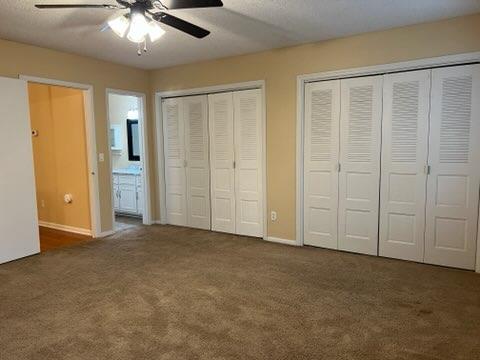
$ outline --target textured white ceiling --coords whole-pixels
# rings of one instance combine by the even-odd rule
[[[148,54],[137,57],[135,45],[124,39],[120,39],[110,31],[100,31],[106,19],[113,14],[111,10],[38,10],[32,5],[36,3],[116,3],[112,0],[0,0],[0,38],[22,42],[84,55],[146,69],[154,69],[173,65],[241,54],[384,29],[480,12],[480,0],[223,0],[226,7],[214,9],[178,10],[170,13],[210,30],[212,34],[204,39],[198,40],[166,26],[161,25],[167,32],[161,40],[151,46]]]

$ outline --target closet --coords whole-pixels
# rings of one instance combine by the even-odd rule
[[[262,98],[260,89],[255,89],[196,96],[190,96],[165,99],[162,103],[164,128],[165,177],[166,193],[167,223],[171,224],[258,237],[263,236],[263,182],[262,165],[263,147],[262,124]]]
[[[305,135],[304,180],[305,184],[304,215],[304,244],[376,255],[378,246],[378,206],[380,150],[380,137],[382,76],[373,76],[354,79],[337,80],[306,84],[305,93]]]
[[[261,90],[249,90],[209,95],[209,106],[211,177],[212,216],[212,230],[259,237],[263,236],[262,161],[262,126],[261,119],[262,115]]]
[[[480,144],[478,140],[480,133],[480,65],[466,65],[403,73],[386,76],[384,92],[385,111],[383,120],[382,181],[380,247],[380,255],[385,256],[468,269],[473,269],[475,264],[480,176]]]
[[[210,172],[209,168],[207,110],[207,96],[193,96],[182,98],[172,98],[163,100],[163,113],[165,141],[165,166],[167,222],[174,225],[186,226],[205,229],[210,229],[210,199],[209,180]]]
[[[395,73],[383,75],[309,83],[305,85],[304,182],[304,244],[468,269],[475,267],[480,176],[480,65],[476,64]]]

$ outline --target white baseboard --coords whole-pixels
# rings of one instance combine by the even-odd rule
[[[79,234],[91,236],[92,234],[91,230],[87,229],[74,227],[65,225],[58,224],[42,221],[39,220],[38,224],[43,227],[69,232]]]
[[[270,242],[271,242],[283,244],[293,246],[299,246],[296,241],[297,240],[291,240],[279,238],[277,237],[268,236],[263,239]]]
[[[161,225],[167,225],[165,224],[167,223],[162,220],[155,220],[151,223]]]
[[[115,234],[115,231],[113,230],[109,230],[102,232],[97,235],[96,238],[101,238]]]

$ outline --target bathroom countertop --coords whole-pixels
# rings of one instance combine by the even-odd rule
[[[120,169],[113,169],[112,172],[113,174],[128,175],[140,175],[142,174],[142,170],[135,168],[122,168]]]

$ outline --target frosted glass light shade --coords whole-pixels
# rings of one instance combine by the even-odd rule
[[[133,42],[138,43],[145,41],[145,37],[149,31],[149,26],[146,19],[144,15],[139,13],[137,13],[132,15],[131,20],[130,29],[127,35],[128,39]]]
[[[116,34],[120,37],[123,37],[128,28],[129,24],[129,22],[127,18],[123,15],[122,15],[109,20],[108,23],[109,27],[113,30],[115,34]]]
[[[149,24],[149,32],[148,32],[150,39],[152,43],[156,41],[162,37],[165,33],[165,32],[155,21],[151,21]]]

